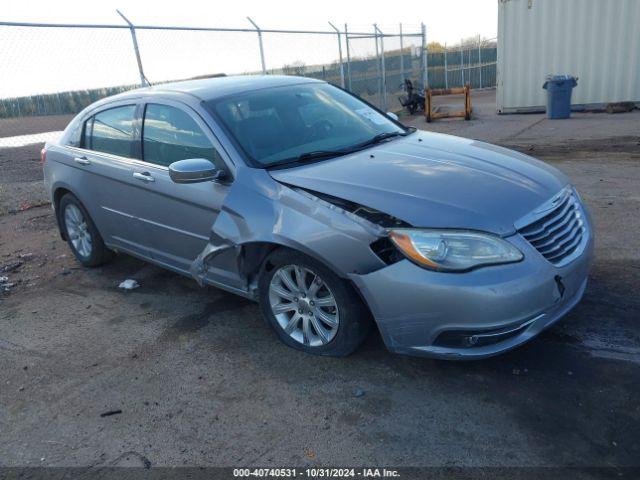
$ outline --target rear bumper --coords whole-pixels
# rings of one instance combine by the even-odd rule
[[[584,294],[593,253],[593,241],[590,237],[581,255],[564,267],[556,267],[547,261],[520,235],[509,238],[525,255],[525,259],[518,263],[482,268],[466,273],[444,273],[425,270],[406,260],[399,262],[367,275],[353,275],[352,279],[371,310],[387,347],[393,352],[448,359],[477,359],[492,356],[514,348],[531,339],[557,321],[575,306]],[[450,342],[451,338],[463,339],[461,343]]]

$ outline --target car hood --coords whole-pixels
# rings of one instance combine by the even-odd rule
[[[448,135],[423,132],[417,132],[406,137],[397,138],[369,149],[333,159],[292,168],[271,170],[270,174],[276,181],[344,199],[394,216],[416,227],[472,229],[507,235],[515,231],[514,223],[559,192],[568,182],[567,178],[555,168],[518,152],[481,142]]]

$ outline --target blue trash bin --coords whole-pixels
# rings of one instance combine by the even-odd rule
[[[543,87],[547,92],[547,98],[546,111],[548,119],[565,119],[570,117],[571,109],[571,98],[572,90],[577,84],[577,78],[569,75],[551,75],[546,78]]]

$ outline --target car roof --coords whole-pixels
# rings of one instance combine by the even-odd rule
[[[326,83],[321,80],[303,77],[279,75],[238,75],[234,76],[223,76],[211,78],[187,80],[165,83],[126,92],[115,96],[120,99],[131,96],[136,96],[142,93],[149,95],[171,92],[190,94],[202,100],[208,101],[234,94],[245,93],[260,89],[309,83]]]

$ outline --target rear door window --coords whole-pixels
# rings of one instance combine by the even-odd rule
[[[220,156],[209,139],[191,116],[181,109],[167,105],[153,104],[147,104],[145,112],[142,137],[143,143],[143,157],[144,161],[158,165],[167,166],[176,161],[193,158],[204,158],[209,160],[219,167],[223,164]]]
[[[85,123],[84,140],[84,144],[85,148],[96,151],[125,157],[132,158],[135,137],[134,132],[135,111],[136,107],[133,105],[128,106],[117,107],[105,110],[95,115]]]

